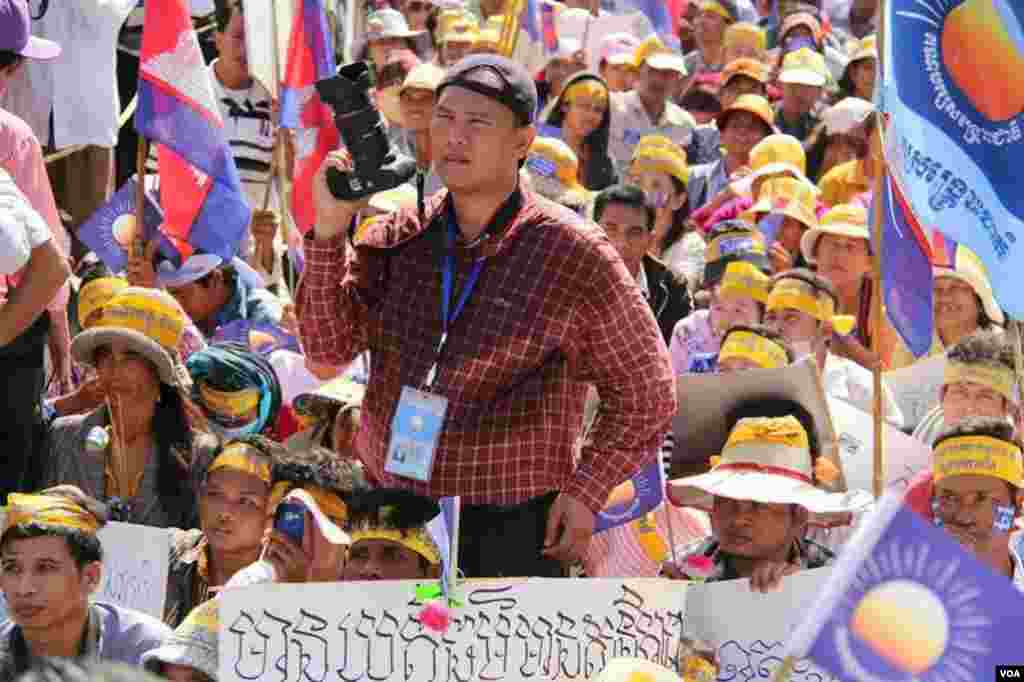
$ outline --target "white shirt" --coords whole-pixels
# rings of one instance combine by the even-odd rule
[[[0,168],[0,275],[11,275],[21,270],[29,261],[32,250],[50,240],[52,236],[49,227],[37,211],[32,207],[27,198],[18,188],[9,173]]]
[[[609,153],[620,172],[627,168],[632,158],[633,151],[640,138],[649,134],[660,134],[669,138],[684,150],[691,140],[696,121],[691,115],[670,100],[666,102],[661,116],[657,122],[651,120],[636,91],[630,91],[622,93],[611,93],[610,102],[611,113],[609,139]]]
[[[53,111],[53,140],[57,149],[83,144],[111,147],[116,146],[120,108],[116,78],[116,53],[119,30],[138,0],[75,0],[71,2],[51,2],[42,18],[31,22],[32,35],[58,42],[62,48],[61,56],[52,61],[44,62],[28,59],[9,85],[0,105],[26,120],[45,147],[50,139],[50,112]]]

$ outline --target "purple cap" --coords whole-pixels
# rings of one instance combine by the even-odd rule
[[[61,54],[61,47],[58,43],[32,36],[30,32],[30,17],[26,0],[0,0],[0,50],[11,51],[24,57],[39,60],[53,60]]]

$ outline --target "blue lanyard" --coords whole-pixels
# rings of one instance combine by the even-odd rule
[[[432,387],[437,374],[439,361],[447,340],[450,326],[454,324],[462,312],[474,289],[483,268],[484,258],[477,259],[465,282],[453,308],[451,308],[451,303],[454,285],[455,257],[454,259],[455,223],[450,214],[445,237],[445,251],[442,270],[442,299],[441,303],[442,333],[437,345],[435,353],[435,360],[428,373],[424,384],[426,388]]]

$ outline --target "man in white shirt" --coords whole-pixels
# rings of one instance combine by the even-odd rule
[[[622,93],[611,93],[610,105],[612,111],[610,126],[609,153],[622,175],[632,159],[634,148],[643,136],[650,134],[662,134],[684,149],[688,146],[697,124],[695,119],[671,100],[686,74],[682,56],[663,49],[647,56],[640,68],[634,90]]]
[[[238,255],[248,262],[271,286],[280,282],[284,245],[278,234],[279,221],[274,194],[270,192],[270,203],[266,201],[271,178],[271,165],[276,135],[275,114],[276,106],[270,93],[249,73],[245,40],[245,24],[240,0],[216,0],[216,27],[213,35],[219,56],[210,65],[214,93],[224,125],[225,136],[230,147],[253,215],[249,233],[238,247]],[[151,145],[145,171],[152,174],[158,173],[156,150]]]
[[[834,287],[826,280],[806,269],[794,269],[777,274],[773,279],[773,286],[767,302],[764,323],[782,335],[793,347],[798,356],[814,353],[817,360],[826,394],[844,401],[869,413],[873,411],[873,376],[869,371],[852,361],[829,352],[828,345],[838,331],[834,330],[833,321],[837,298]],[[887,386],[883,383],[884,412],[886,420],[896,428],[902,428],[903,419],[901,411]]]

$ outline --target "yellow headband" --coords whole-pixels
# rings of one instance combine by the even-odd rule
[[[105,277],[92,280],[81,287],[78,297],[78,306],[77,310],[79,322],[83,329],[88,328],[86,323],[90,316],[111,300],[121,291],[130,285],[125,279],[114,277]]]
[[[32,524],[78,530],[93,535],[97,533],[100,527],[98,519],[91,513],[64,496],[54,495],[24,494],[11,493],[8,497],[8,504],[4,528],[4,532],[13,527],[25,524]]]
[[[699,4],[701,10],[713,12],[723,17],[729,22],[733,22],[734,19],[722,4],[714,0],[705,0]]]
[[[348,507],[338,494],[320,486],[310,483],[298,485],[291,481],[281,481],[273,486],[270,495],[268,508],[274,510],[289,492],[298,488],[309,494],[323,513],[334,521],[342,523],[346,522],[348,518]]]
[[[768,443],[809,450],[809,439],[806,431],[795,417],[789,416],[780,418],[749,418],[741,419],[730,433],[728,440],[724,449],[747,443]]]
[[[221,391],[213,388],[204,381],[200,381],[198,387],[200,398],[203,404],[212,411],[222,416],[243,417],[251,413],[259,407],[260,390],[256,388],[250,388],[239,391]]]
[[[1004,480],[1017,487],[1021,487],[1024,476],[1024,467],[1020,448],[1013,444],[990,436],[959,436],[942,441],[934,450],[933,457],[934,480],[937,482],[948,476],[965,475],[980,475],[993,477]]]
[[[563,94],[563,99],[567,102],[572,103],[581,98],[587,98],[597,100],[606,104],[608,101],[609,97],[607,88],[601,82],[591,78],[586,78],[572,84]]]
[[[271,484],[271,468],[264,455],[250,445],[243,443],[231,443],[216,457],[208,469],[208,473],[223,469],[227,469],[251,475],[256,477],[268,484]]]
[[[755,363],[760,367],[766,369],[774,369],[786,366],[789,362],[784,348],[777,342],[746,330],[729,333],[719,353],[719,362],[732,357],[745,358]]]
[[[435,565],[439,564],[441,560],[439,551],[436,545],[425,528],[410,529],[405,531],[391,528],[384,528],[377,526],[367,526],[355,529],[349,531],[353,546],[361,540],[387,540],[401,545],[425,558],[430,564]]]
[[[805,313],[821,321],[831,321],[835,313],[835,304],[831,297],[825,292],[818,292],[809,284],[801,280],[790,278],[784,278],[776,283],[768,298],[767,305],[767,310],[794,309]]]
[[[770,278],[750,262],[743,261],[735,261],[728,264],[719,285],[718,294],[720,298],[750,298],[756,301],[763,303],[767,300],[770,288]]]
[[[984,364],[966,364],[953,361],[949,361],[946,365],[944,376],[944,385],[965,382],[978,384],[992,389],[1014,404],[1018,403],[1015,387],[1015,379],[1013,370],[1002,365]]]

